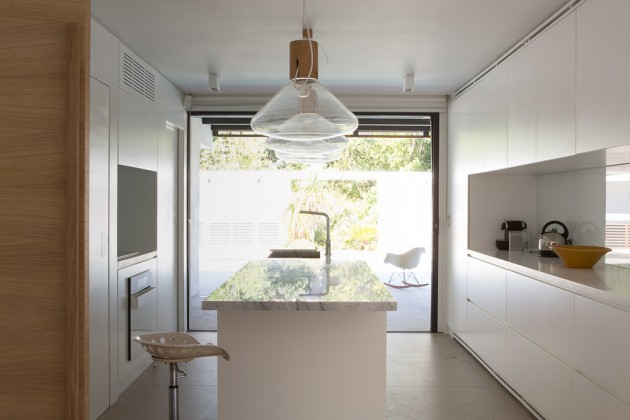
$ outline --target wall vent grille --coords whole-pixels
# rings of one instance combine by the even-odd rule
[[[121,89],[131,94],[137,98],[150,105],[154,105],[156,101],[156,74],[145,62],[128,50],[121,48],[120,61],[120,81],[119,85]]]

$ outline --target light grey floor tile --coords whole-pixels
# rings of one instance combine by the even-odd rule
[[[423,333],[390,333],[387,338],[387,418],[401,420],[491,420],[496,419],[507,420],[534,419],[532,415],[479,364],[468,352],[448,335]],[[156,367],[150,367],[126,390],[120,395],[118,401],[98,420],[153,420],[168,419],[168,368],[166,364],[161,364]],[[216,419],[217,390],[216,369],[217,358],[201,358],[182,365],[182,369],[187,372],[188,377],[179,381],[180,415],[181,420],[197,420]],[[194,333],[200,342],[216,342],[216,333]]]
[[[426,387],[388,387],[387,402],[387,420],[514,420],[530,420],[535,418],[512,396],[502,388],[496,387],[463,387],[459,386],[451,387],[441,387],[430,386]]]

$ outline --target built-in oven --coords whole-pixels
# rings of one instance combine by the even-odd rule
[[[132,338],[139,335],[157,331],[157,291],[154,285],[153,270],[147,270],[128,278],[127,286],[128,300],[128,360],[130,361],[144,352],[140,345],[132,345]]]

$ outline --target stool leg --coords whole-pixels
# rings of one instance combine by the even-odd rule
[[[178,396],[177,373],[178,369],[176,363],[169,363],[170,367],[170,374],[169,397],[169,420],[178,420]]]

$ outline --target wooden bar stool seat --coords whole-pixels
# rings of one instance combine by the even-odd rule
[[[229,360],[229,355],[223,348],[210,344],[201,344],[196,338],[189,334],[181,332],[164,332],[146,334],[134,337],[133,340],[139,343],[152,357],[156,363],[168,363],[170,368],[169,401],[169,420],[178,420],[179,416],[177,379],[185,377],[186,373],[179,369],[177,363],[188,362],[199,357],[203,357],[222,356],[225,360]]]

